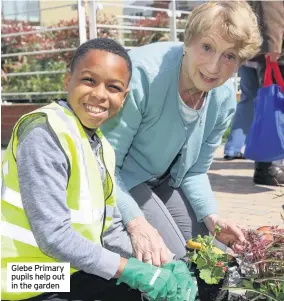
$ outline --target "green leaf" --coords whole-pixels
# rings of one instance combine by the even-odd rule
[[[284,292],[283,294],[282,292],[277,295],[277,300],[282,301],[284,301]]]
[[[250,281],[245,279],[241,281],[242,286],[246,288],[253,289],[254,287],[253,288],[253,283]]]
[[[196,262],[197,258],[198,258],[198,254],[195,252],[194,252],[191,257],[191,261]]]
[[[225,272],[224,272],[222,267],[214,267],[212,271],[212,275],[217,278],[220,279],[224,278]]]
[[[204,270],[200,271],[200,278],[204,280],[207,284],[218,284],[218,282],[216,278],[215,277],[211,277],[211,270],[207,269],[202,269]]]
[[[207,253],[208,261],[210,261],[212,265],[212,267],[215,266],[218,260],[218,258],[219,256],[212,251],[213,252],[209,252]]]
[[[205,244],[209,246],[210,244],[211,246],[212,237],[208,236],[204,236],[204,240]]]
[[[215,226],[215,232],[217,233],[221,232],[221,228],[219,226]]]
[[[196,260],[197,268],[199,269],[203,267],[207,266],[207,262],[202,258],[200,257]]]

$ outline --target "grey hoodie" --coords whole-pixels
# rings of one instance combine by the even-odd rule
[[[66,202],[66,190],[68,179],[68,166],[67,159],[61,150],[55,138],[48,127],[46,117],[36,117],[30,124],[21,126],[30,127],[23,135],[21,127],[19,130],[19,144],[17,150],[17,161],[20,190],[24,209],[33,233],[39,247],[45,254],[59,261],[66,262],[70,262],[71,266],[79,270],[108,279],[112,278],[115,274],[119,266],[120,260],[120,256],[129,257],[132,255],[132,248],[130,239],[121,221],[121,216],[119,210],[115,209],[113,224],[105,234],[104,239],[104,247],[88,240],[81,235],[72,228],[70,220],[70,212]],[[95,156],[99,147],[97,138],[92,139],[90,131],[86,131]],[[96,157],[101,168],[101,176],[104,177],[104,166],[102,166],[100,160]],[[71,110],[65,102],[61,101],[58,103]]]

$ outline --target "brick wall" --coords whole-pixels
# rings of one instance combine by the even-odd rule
[[[20,117],[25,114],[35,110],[45,105],[46,104],[14,104],[10,105],[1,105],[1,145],[7,145],[9,142],[12,132],[14,126]]]

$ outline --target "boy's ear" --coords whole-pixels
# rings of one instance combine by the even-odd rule
[[[69,84],[71,79],[71,72],[68,70],[67,70],[64,77],[64,90],[67,91],[68,89]]]
[[[129,93],[130,89],[129,87],[128,87],[125,92],[123,101],[122,102],[122,106],[123,106],[126,99]]]

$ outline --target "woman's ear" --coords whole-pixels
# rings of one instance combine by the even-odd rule
[[[238,73],[238,71],[241,66],[240,64],[235,70],[234,73]]]
[[[64,77],[64,90],[67,91],[68,89],[69,84],[71,79],[71,72],[68,70],[67,70]]]

